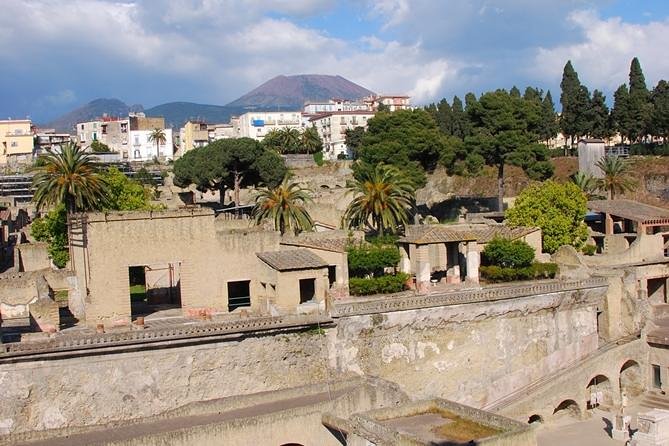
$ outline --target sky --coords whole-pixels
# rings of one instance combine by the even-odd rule
[[[650,88],[669,75],[669,1],[659,0],[114,0],[0,0],[0,119],[30,117],[35,122],[44,122],[97,98],[118,98],[130,105],[141,104],[148,108],[165,102],[182,101],[224,105],[274,76],[297,74],[337,74],[379,93],[411,95],[413,103],[420,105],[472,91],[478,94],[491,89],[532,86],[551,90],[554,100],[559,103],[559,85],[564,64],[570,59],[583,82],[590,90],[601,89],[610,100],[613,91],[627,80],[631,58],[638,56]]]

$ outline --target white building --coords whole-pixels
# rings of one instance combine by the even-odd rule
[[[339,112],[324,113],[311,118],[310,122],[315,126],[323,142],[323,150],[324,158],[330,160],[338,159],[339,155],[343,154],[349,157],[352,155],[345,143],[345,134],[346,130],[358,127],[366,128],[368,120],[374,117],[375,113],[371,111],[337,111]]]
[[[165,142],[160,144],[157,152],[156,142],[151,140],[150,136],[153,130],[129,130],[129,149],[127,161],[148,161],[152,160],[156,157],[161,160],[173,159],[173,136],[172,129],[164,129],[165,137]]]
[[[399,110],[412,109],[410,101],[410,96],[402,95],[373,95],[363,99],[363,102],[368,105],[368,109],[377,111],[380,105],[384,105],[392,112]]]
[[[326,102],[307,102],[304,106],[304,114],[311,115],[322,113],[341,111],[355,111],[370,110],[369,105],[360,101],[353,101],[341,99],[331,99]]]
[[[248,137],[261,141],[270,131],[288,128],[294,128],[299,130],[303,128],[303,123],[300,111],[285,111],[283,112],[249,112],[239,116],[239,123],[236,131],[237,137]]]

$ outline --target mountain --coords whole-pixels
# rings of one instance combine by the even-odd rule
[[[100,98],[92,101],[44,125],[45,128],[53,128],[59,131],[73,133],[76,123],[90,121],[95,119],[101,116],[105,113],[110,116],[127,116],[130,111],[143,111],[142,105],[137,105],[129,106],[123,102],[117,99],[110,99]]]
[[[308,74],[306,75],[278,76],[266,82],[248,93],[229,103],[227,107],[272,109],[278,107],[286,108],[301,109],[306,101],[322,101],[334,98],[355,100],[375,93],[350,81],[340,76]]]
[[[195,119],[202,120],[208,123],[227,123],[232,115],[245,112],[239,107],[233,107],[193,103],[187,102],[170,102],[153,107],[145,110],[146,116],[163,116],[167,127],[178,128],[190,119]]]

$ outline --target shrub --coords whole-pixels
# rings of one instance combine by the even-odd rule
[[[345,153],[340,153],[337,155],[337,159],[340,160],[345,160],[349,159],[348,155]]]
[[[540,263],[536,262],[528,266],[519,268],[501,267],[496,265],[484,266],[480,266],[480,272],[482,277],[490,282],[509,282],[519,280],[527,280],[547,278],[554,278],[558,270],[557,264],[551,263]]]
[[[484,263],[488,265],[494,265],[509,268],[520,268],[530,266],[533,262],[535,253],[532,247],[522,240],[512,240],[496,237],[487,244],[483,252]]]
[[[597,250],[597,245],[587,244],[583,246],[582,249],[583,254],[590,256],[594,255],[595,254]]]
[[[323,153],[322,151],[318,151],[313,154],[313,158],[315,162],[318,166],[322,166],[324,163],[323,157]]]
[[[352,246],[348,248],[348,257],[349,275],[356,277],[361,277],[367,275],[378,275],[383,273],[384,268],[397,266],[400,259],[399,249],[395,246],[375,245],[371,245]]]
[[[409,279],[409,275],[404,273],[399,273],[395,275],[387,275],[376,277],[367,278],[351,277],[349,280],[349,292],[353,295],[362,295],[383,294],[394,293],[402,291],[405,289],[407,280]]]

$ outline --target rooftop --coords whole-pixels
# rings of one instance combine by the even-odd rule
[[[593,211],[610,214],[619,217],[638,222],[642,224],[665,224],[669,225],[669,209],[662,208],[626,199],[616,199],[612,200],[596,200],[588,202],[588,208]]]
[[[299,237],[291,239],[285,239],[281,240],[280,244],[285,245],[317,249],[327,251],[343,253],[346,252],[349,244],[349,239],[346,237],[331,238]]]
[[[512,240],[517,239],[539,230],[538,228],[524,227],[520,227],[512,228],[508,226],[500,224],[456,224],[454,225],[414,225],[408,226],[405,237],[401,237],[398,241],[407,243],[422,244],[439,243],[475,240],[480,243],[487,243],[496,237],[508,238]]]
[[[284,271],[323,268],[329,266],[326,262],[318,256],[306,249],[290,249],[292,250],[274,251],[256,253],[257,257],[274,269],[278,271]]]

